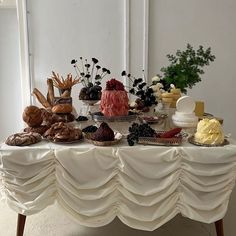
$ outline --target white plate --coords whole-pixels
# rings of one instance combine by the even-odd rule
[[[195,107],[195,102],[192,97],[187,96],[183,96],[177,100],[176,104],[176,108],[178,112],[187,113],[192,113],[194,111]]]

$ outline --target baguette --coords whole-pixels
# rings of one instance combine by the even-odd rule
[[[51,105],[52,107],[54,104],[54,93],[53,80],[51,79],[47,79],[48,90],[47,99],[48,101]]]
[[[52,106],[50,104],[41,92],[36,88],[33,89],[33,94],[42,105],[46,108],[51,108]]]

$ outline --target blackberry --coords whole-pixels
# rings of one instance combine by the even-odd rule
[[[85,116],[78,116],[80,117],[76,118],[76,121],[87,121],[89,119]]]

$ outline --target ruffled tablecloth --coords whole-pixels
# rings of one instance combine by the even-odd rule
[[[188,144],[178,147],[134,146],[129,148],[126,144],[110,147],[97,147],[87,144],[60,145],[44,142],[27,147],[12,147],[2,144],[0,151],[0,171],[3,185],[1,190],[2,196],[10,207],[18,213],[29,215],[37,213],[49,205],[57,201],[62,208],[77,220],[80,224],[91,227],[95,227],[105,225],[112,221],[116,216],[127,225],[134,228],[145,230],[153,230],[159,227],[179,213],[186,217],[202,222],[209,223],[216,221],[224,217],[232,190],[235,184],[236,172],[236,147],[235,143],[222,147],[199,147]]]

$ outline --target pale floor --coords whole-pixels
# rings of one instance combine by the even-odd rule
[[[197,222],[178,216],[158,229],[152,232],[141,231],[130,228],[123,224],[117,219],[110,224],[106,226],[98,228],[89,228],[81,226],[63,212],[57,205],[54,205],[49,207],[37,214],[27,218],[25,230],[25,236],[111,236],[160,236],[215,236],[214,224],[204,224]],[[17,214],[11,210],[2,202],[0,202],[0,236],[14,236],[16,228]],[[224,220],[225,232],[225,236],[235,236],[236,234],[236,210],[236,190],[233,194],[232,194],[228,212]]]

